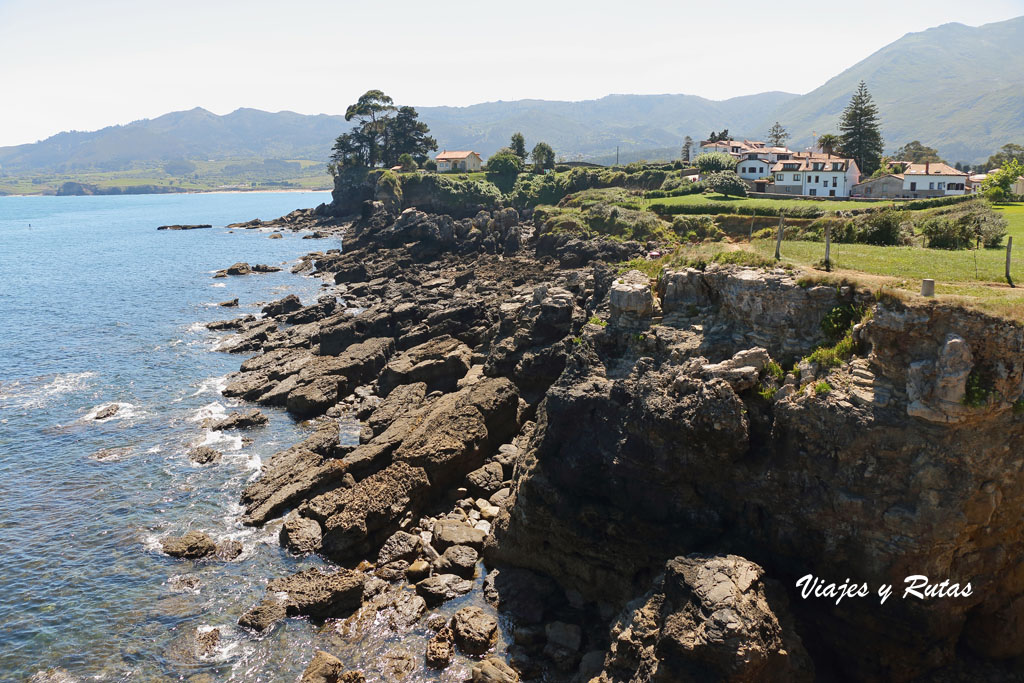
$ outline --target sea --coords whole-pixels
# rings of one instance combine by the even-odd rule
[[[329,200],[328,193],[227,193],[74,197],[0,197],[0,681],[24,681],[37,672],[57,669],[81,681],[296,681],[318,647],[333,652],[374,680],[389,680],[413,659],[422,660],[426,631],[398,638],[384,625],[359,632],[291,618],[262,638],[238,628],[237,618],[262,598],[267,579],[323,564],[318,557],[293,558],[278,545],[279,522],[258,530],[240,525],[239,493],[272,454],[304,438],[308,429],[277,409],[263,408],[271,423],[243,434],[208,431],[203,421],[225,415],[240,405],[219,393],[245,357],[216,351],[225,333],[208,331],[203,323],[259,312],[264,303],[295,293],[307,305],[329,291],[319,279],[289,273],[290,266],[306,252],[342,247],[340,239],[303,240],[300,233],[283,232],[283,239],[269,239],[270,230],[226,229],[229,223],[276,217]],[[161,538],[194,530],[243,542],[243,554],[233,562],[195,562],[170,558],[160,551]],[[282,272],[214,279],[214,272],[240,261],[281,266]],[[186,456],[197,445],[210,445],[226,454],[218,465],[196,466]],[[211,652],[197,653],[196,635],[218,627],[220,641]],[[157,231],[159,225],[212,223],[213,229]],[[468,672],[455,665],[430,679],[461,680]],[[94,420],[101,407],[118,404],[114,417]],[[236,298],[239,308],[221,308],[217,303]]]

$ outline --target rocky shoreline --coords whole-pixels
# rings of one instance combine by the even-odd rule
[[[841,285],[808,283],[790,272],[713,265],[664,271],[655,281],[609,264],[644,256],[654,245],[540,233],[512,208],[457,219],[367,200],[358,218],[334,218],[329,206],[231,227],[307,231],[316,236],[343,235],[345,249],[310,253],[292,271],[324,279],[333,292],[309,306],[290,296],[254,315],[210,325],[235,334],[220,350],[249,355],[222,393],[260,405],[279,406],[313,426],[309,438],[274,455],[241,494],[245,525],[260,526],[282,519],[280,543],[294,554],[318,553],[338,568],[274,578],[238,622],[257,637],[292,616],[339,624],[386,614],[395,633],[425,625],[432,634],[422,654],[395,664],[394,675],[442,670],[458,657],[469,662],[473,681],[746,681],[968,679],[980,672],[1015,681],[1011,659],[1024,655],[1024,588],[1019,511],[1024,500],[1018,401],[1024,387],[1024,332],[1015,324],[949,306],[914,304]],[[911,573],[974,584],[967,598],[888,602],[799,598],[794,581],[806,575],[901,585]],[[846,306],[873,312],[852,329],[855,356],[834,368],[799,360],[827,340],[821,321]],[[364,679],[329,652],[309,652],[305,682]],[[430,611],[473,590],[484,600],[442,619]],[[991,389],[984,402],[963,404],[968,382],[982,375]],[[230,553],[205,539],[178,540],[183,552]],[[359,420],[358,445],[341,445],[339,419]],[[218,278],[259,271],[237,263]],[[216,454],[197,453],[197,462],[216,462]]]

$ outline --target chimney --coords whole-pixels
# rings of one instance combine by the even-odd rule
[[[924,174],[929,175],[930,173],[930,162],[926,162],[926,173]]]

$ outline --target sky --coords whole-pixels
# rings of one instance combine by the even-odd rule
[[[954,21],[974,26],[1024,15],[1024,0],[860,0],[842,3],[749,0],[709,2],[637,0],[517,0],[513,2],[425,0],[351,1],[345,0],[183,0],[155,2],[148,0],[0,0],[0,146],[32,142],[66,130],[91,130],[200,106],[221,115],[241,107],[338,115],[366,89],[381,88],[399,104],[462,106],[486,101],[525,99],[583,100],[611,94],[684,93],[719,99],[773,90],[805,94],[900,36]],[[772,46],[795,37],[816,39],[812,50]]]

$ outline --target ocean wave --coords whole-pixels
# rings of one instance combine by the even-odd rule
[[[198,396],[207,393],[213,393],[219,396],[228,383],[228,375],[223,375],[205,379],[200,382],[197,390],[190,397]]]
[[[227,434],[222,431],[206,430],[204,437],[196,446],[216,447],[220,450],[235,451],[241,451],[243,443],[243,436]]]
[[[209,419],[218,419],[226,417],[227,411],[226,407],[222,404],[216,401],[207,404],[201,407],[194,412],[192,416],[187,419],[191,422],[202,422]]]
[[[210,285],[210,286],[214,288],[222,288],[226,287],[226,283],[214,283]]]
[[[26,380],[13,380],[0,383],[0,405],[8,405],[24,409],[44,407],[57,397],[85,390],[91,386],[91,380],[97,376],[97,372],[88,372],[66,373],[40,376]]]

